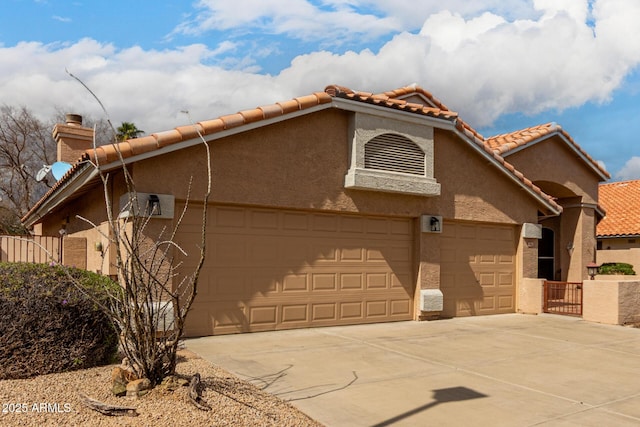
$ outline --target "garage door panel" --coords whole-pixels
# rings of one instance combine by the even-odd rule
[[[328,322],[334,322],[338,320],[337,313],[337,303],[321,303],[317,304],[312,304],[312,322],[319,322],[323,321]]]
[[[275,326],[277,318],[277,314],[278,310],[277,306],[273,305],[274,306],[258,307],[249,307],[249,321],[250,325],[255,325],[266,324]]]
[[[318,273],[312,275],[312,291],[337,291],[337,282],[338,278],[336,273]]]
[[[359,248],[342,248],[340,251],[340,261],[353,262],[357,262],[359,263],[364,261],[364,252],[362,248],[358,247]]]
[[[279,217],[277,213],[270,211],[265,211],[255,210],[250,212],[251,227],[253,228],[271,230],[277,229],[279,224]]]
[[[300,274],[296,275],[288,275],[284,277],[282,285],[282,294],[291,293],[297,293],[304,292],[308,290],[307,278],[307,274]]]
[[[214,224],[218,227],[231,228],[244,228],[246,224],[245,223],[245,212],[243,209],[235,208],[217,208],[215,218]]]
[[[404,299],[400,300],[390,300],[390,316],[410,316],[412,311],[412,301],[408,299]]]
[[[363,320],[363,302],[340,302],[339,307],[340,319],[347,320]]]
[[[338,231],[338,217],[334,215],[312,215],[312,230],[326,232],[324,231],[334,232]]]
[[[352,216],[218,206],[212,208],[208,240],[211,246],[202,274],[201,288],[193,308],[197,325],[190,321],[186,334],[208,330],[206,334],[214,334],[373,322],[411,319],[413,315],[414,276],[412,254],[413,234],[412,221],[408,219]],[[199,216],[193,216],[192,221],[199,221]]]
[[[388,277],[386,273],[366,273],[366,289],[388,289]]]
[[[387,317],[389,315],[388,310],[388,301],[384,300],[378,301],[366,301],[366,314],[367,318],[383,317]]]
[[[350,291],[357,290],[359,291],[364,289],[363,282],[363,273],[347,273],[340,275],[340,290],[345,290]]]

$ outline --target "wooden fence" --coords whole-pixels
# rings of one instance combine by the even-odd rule
[[[43,263],[48,263],[52,262],[61,263],[61,238],[54,236],[0,236],[0,261],[5,262],[20,262]]]

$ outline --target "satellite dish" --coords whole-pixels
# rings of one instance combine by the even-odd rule
[[[46,176],[51,169],[51,165],[43,165],[43,167],[37,172],[36,176],[36,180],[39,182],[40,182],[45,179]]]
[[[68,163],[64,162],[56,162],[51,165],[51,172],[53,176],[56,180],[59,180],[71,169],[72,165]]]

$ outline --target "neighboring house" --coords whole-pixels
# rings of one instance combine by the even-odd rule
[[[197,297],[187,323],[188,336],[307,327],[517,312],[519,287],[524,280],[539,277],[577,281],[586,277],[586,265],[595,258],[595,226],[602,214],[598,207],[598,184],[610,176],[555,123],[485,139],[428,92],[414,85],[375,95],[330,85],[325,91],[195,124],[213,151],[213,190],[209,220],[209,249]],[[100,225],[105,219],[102,189],[90,160],[112,174],[113,206],[125,192],[119,173],[120,164],[114,145],[87,151],[92,131],[76,123],[57,125],[54,131],[62,160],[81,159],[22,219],[36,234],[51,235],[64,228],[76,263],[112,275],[111,267],[102,265],[93,248],[101,236],[75,215],[81,215]],[[205,168],[202,143],[192,124],[118,144],[140,193],[159,195],[162,214],[151,222],[170,225],[185,202],[188,178],[194,176],[194,194],[201,193]],[[196,252],[199,212],[189,212],[177,240],[189,252]]]
[[[606,217],[597,225],[597,243],[598,251],[597,262],[601,264],[607,262],[625,262],[633,265],[637,272],[640,267],[640,180],[614,182],[600,185],[599,193],[600,203],[606,212]]]

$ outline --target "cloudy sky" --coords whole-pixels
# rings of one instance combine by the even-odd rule
[[[81,78],[101,99],[114,123],[130,121],[149,133],[167,129],[190,121],[182,111],[188,110],[193,120],[198,121],[323,90],[328,84],[338,84],[358,90],[378,92],[416,83],[431,92],[485,136],[489,136],[552,121],[561,125],[592,157],[604,164],[614,181],[640,178],[640,35],[640,0],[201,0],[197,1],[45,0],[2,0],[0,19],[0,104],[25,105],[45,120],[52,117],[56,109],[99,117],[99,105],[65,70]]]

